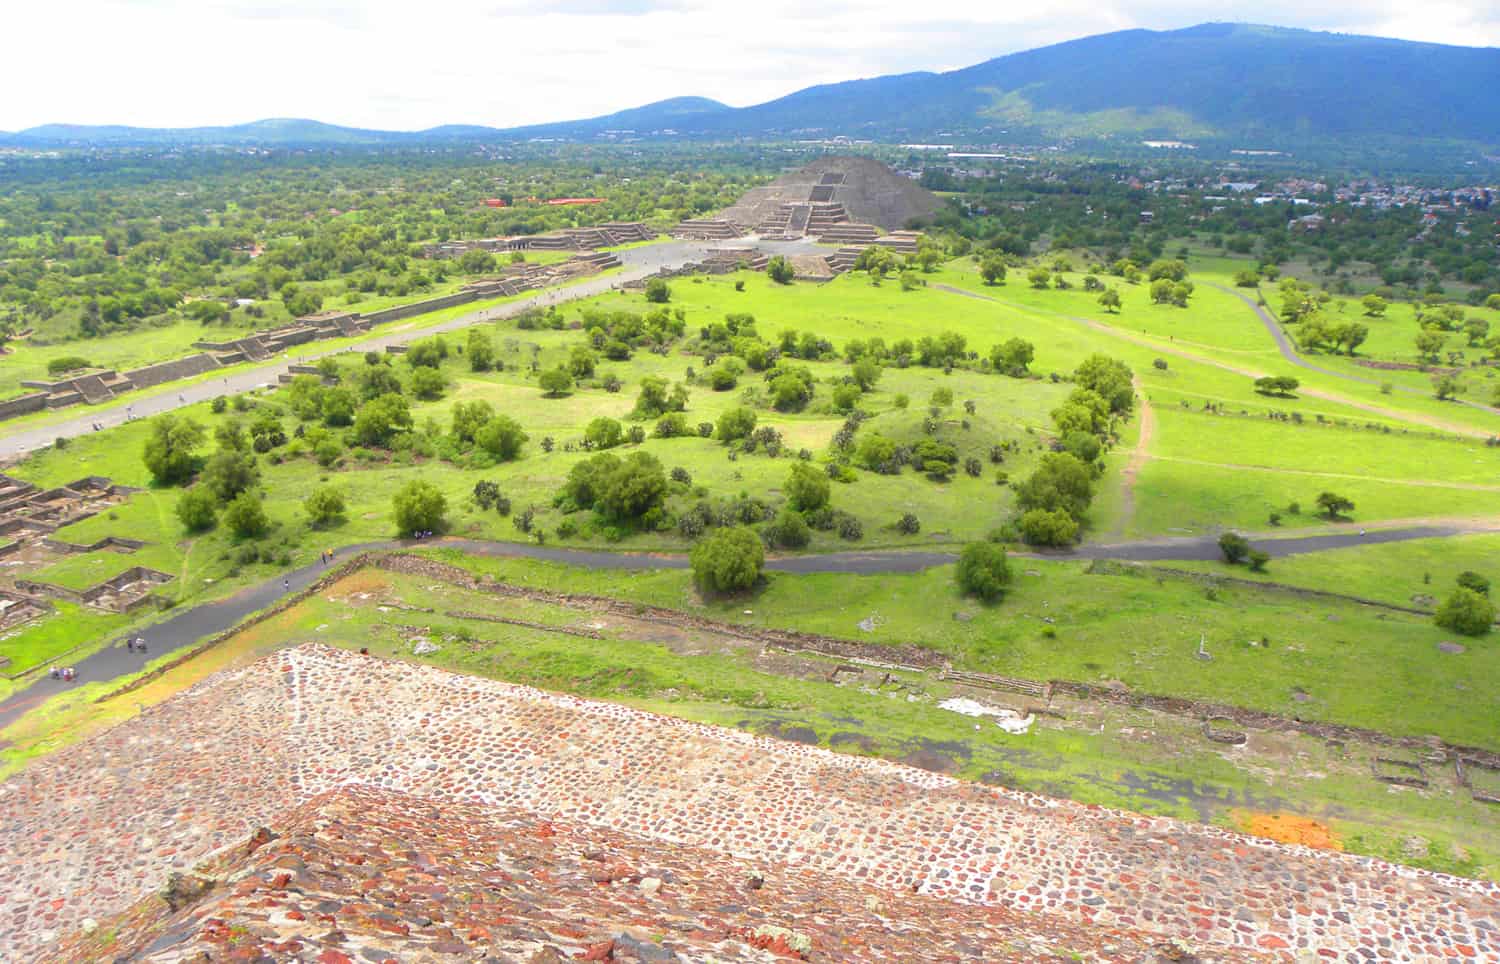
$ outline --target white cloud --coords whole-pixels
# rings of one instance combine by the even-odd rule
[[[757,103],[808,85],[903,71],[952,69],[1028,47],[1129,27],[1168,29],[1212,19],[1253,21],[1476,46],[1500,44],[1500,2],[1410,4],[1381,0],[1356,6],[1324,0],[1269,0],[1225,6],[1169,0],[1062,0],[1041,6],[986,2],[912,3],[908,0],[761,0],[564,0],[538,3],[521,0],[76,0],[72,3],[17,3],[2,16],[9,49],[0,63],[0,128],[12,130],[47,122],[191,126],[291,115],[362,127],[417,129],[442,123],[513,125],[590,116],[682,94],[709,96],[737,105]]]

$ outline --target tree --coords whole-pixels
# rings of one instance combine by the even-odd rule
[[[387,394],[365,403],[359,410],[354,422],[354,436],[361,445],[387,446],[397,433],[411,429],[412,419],[408,403],[402,395]]]
[[[577,379],[592,377],[596,371],[597,357],[586,345],[578,345],[573,348],[569,356],[568,367],[571,374]]]
[[[1175,301],[1176,287],[1175,283],[1168,279],[1163,278],[1152,282],[1149,291],[1152,302],[1156,304],[1173,304]]]
[[[810,464],[803,462],[796,462],[792,466],[783,488],[783,492],[792,508],[804,512],[814,511],[828,505],[831,488],[827,473],[816,469]]]
[[[753,530],[744,525],[716,529],[693,547],[690,558],[694,580],[701,591],[713,593],[731,593],[748,589],[760,579],[764,563],[764,548],[760,539]]]
[[[1355,507],[1354,503],[1346,497],[1326,491],[1319,494],[1316,499],[1316,503],[1322,511],[1326,513],[1330,519],[1336,519],[1341,515],[1353,511]]]
[[[1074,374],[1075,383],[1096,393],[1107,401],[1113,413],[1129,412],[1133,403],[1132,370],[1122,362],[1096,353],[1079,365]]]
[[[143,452],[143,461],[156,482],[163,485],[175,485],[190,478],[199,463],[195,452],[205,441],[205,431],[199,423],[170,414],[163,414],[154,418]]]
[[[429,367],[418,367],[411,373],[411,389],[414,396],[421,400],[434,400],[441,397],[446,387],[447,382],[445,377],[438,369]]]
[[[210,529],[215,523],[216,500],[212,494],[202,487],[183,491],[176,505],[176,514],[188,532],[201,532]]]
[[[1153,282],[1164,279],[1174,282],[1182,282],[1187,276],[1188,270],[1185,262],[1177,259],[1169,259],[1165,260],[1156,260],[1149,266],[1148,277]]]
[[[1334,326],[1331,330],[1331,339],[1335,346],[1344,348],[1346,354],[1353,356],[1357,348],[1367,340],[1370,330],[1368,326],[1357,322],[1351,322]]]
[[[1071,545],[1077,538],[1079,525],[1066,511],[1038,509],[1030,509],[1022,515],[1018,524],[1023,539],[1028,545],[1061,547]]]
[[[391,368],[383,363],[365,367],[360,376],[359,381],[360,397],[367,401],[389,394],[401,394],[403,390],[402,384]]]
[[[432,484],[419,480],[412,480],[401,487],[393,496],[393,514],[399,534],[409,536],[419,532],[438,531],[443,527],[447,505],[446,497]]]
[[[1269,554],[1263,550],[1255,549],[1251,549],[1247,556],[1248,567],[1255,572],[1264,572],[1267,565],[1271,558]]]
[[[476,444],[499,461],[511,461],[518,457],[529,436],[522,429],[520,423],[510,416],[502,414],[486,422],[475,435]]]
[[[448,347],[445,339],[440,336],[435,336],[416,342],[410,346],[404,357],[409,366],[416,368],[426,367],[436,369],[448,356]]]
[[[1471,317],[1464,322],[1463,329],[1469,347],[1476,347],[1483,343],[1490,330],[1490,324],[1488,320],[1477,317]]]
[[[322,405],[324,390],[321,380],[317,375],[300,374],[293,377],[286,390],[286,399],[293,413],[302,421],[311,421],[322,417]]]
[[[775,283],[786,285],[791,283],[795,276],[795,269],[784,256],[778,255],[773,257],[768,261],[766,269],[767,276]]]
[[[223,520],[234,534],[243,538],[256,538],[266,533],[270,527],[270,522],[259,497],[250,491],[241,494],[228,504],[223,513]]]
[[[1456,578],[1457,585],[1475,592],[1483,596],[1488,596],[1491,588],[1490,579],[1476,572],[1467,570],[1460,573]]]
[[[346,426],[352,424],[356,409],[356,398],[351,390],[341,387],[333,387],[325,390],[322,400],[322,413],[325,424],[332,426]]]
[[[253,488],[260,481],[260,470],[255,457],[249,453],[234,449],[222,449],[209,459],[200,476],[200,486],[213,496],[220,504],[227,503],[240,494]]]
[[[623,429],[620,422],[607,416],[599,416],[590,421],[585,429],[584,440],[589,448],[600,451],[619,446],[623,441]]]
[[[1007,273],[1007,266],[1002,256],[991,254],[981,259],[979,266],[979,273],[984,283],[991,286],[1004,283]]]
[[[1122,300],[1116,288],[1110,287],[1103,291],[1099,296],[1097,300],[1100,305],[1109,313],[1118,313],[1122,305]]]
[[[888,467],[893,467],[896,447],[895,441],[874,431],[865,433],[859,444],[856,454],[856,461],[873,471],[886,471]]]
[[[665,378],[647,375],[640,380],[640,391],[632,414],[639,418],[654,418],[670,411],[685,411],[688,399],[688,394],[685,387],[679,384],[673,387],[669,394],[669,384]]]
[[[1031,269],[1027,275],[1027,280],[1033,289],[1043,290],[1049,288],[1051,284],[1051,272],[1044,267],[1037,266]]]
[[[303,502],[303,506],[313,526],[322,526],[331,524],[343,518],[346,511],[345,498],[340,490],[332,486],[322,486],[310,492]]]
[[[1424,330],[1415,336],[1414,343],[1420,356],[1426,360],[1436,361],[1446,342],[1446,336],[1442,331],[1434,330]]]
[[[560,366],[542,372],[539,377],[539,384],[547,397],[560,397],[570,392],[573,386],[573,378],[566,368]]]
[[[601,480],[596,506],[605,516],[619,520],[635,519],[660,506],[668,490],[667,476],[659,460],[647,452],[636,451],[625,458]]]
[[[805,547],[811,540],[811,530],[802,515],[788,508],[783,508],[772,522],[765,527],[764,533],[767,540],[775,547],[798,549]]]
[[[476,372],[485,372],[493,368],[495,357],[495,349],[492,339],[477,327],[470,329],[466,347],[466,353],[471,371]]]
[[[720,417],[715,429],[715,438],[725,442],[729,442],[748,437],[755,429],[757,422],[757,414],[751,409],[740,406],[726,410]]]
[[[462,443],[466,444],[473,443],[479,430],[494,417],[494,410],[488,401],[476,400],[471,402],[456,401],[452,409],[451,433],[455,439]]]
[[[1009,376],[1019,378],[1025,376],[1034,357],[1034,346],[1029,342],[1020,338],[1012,338],[994,347],[990,356],[991,364],[996,371]]]
[[[645,286],[645,301],[656,304],[664,304],[670,301],[671,294],[670,287],[663,278],[651,278]]]
[[[882,371],[880,364],[873,358],[866,356],[857,360],[851,368],[851,376],[861,391],[866,392],[872,390],[880,378]]]
[[[1375,293],[1365,295],[1361,303],[1366,316],[1379,318],[1384,316],[1388,306],[1386,299]]]
[[[1251,550],[1249,542],[1242,536],[1233,532],[1226,532],[1219,537],[1218,544],[1225,561],[1231,565],[1235,565],[1245,560]]]
[[[1444,373],[1433,378],[1434,396],[1440,400],[1448,400],[1464,393],[1466,389],[1462,382],[1456,375]]]
[[[1012,577],[1005,548],[990,542],[977,542],[966,545],[960,554],[955,573],[956,582],[963,593],[975,596],[988,603],[997,601],[1002,597]]]
[[[779,412],[798,411],[811,399],[813,392],[810,374],[805,377],[796,371],[786,371],[772,379],[769,386],[772,404]]]
[[[1022,510],[1039,509],[1064,512],[1073,518],[1081,518],[1091,501],[1092,495],[1093,473],[1087,465],[1071,454],[1063,452],[1044,455],[1037,468],[1029,478],[1014,487],[1017,503]]]
[[[1257,378],[1254,382],[1255,391],[1262,394],[1289,397],[1299,388],[1300,382],[1296,377],[1282,375],[1284,376],[1268,376]]]
[[[1473,590],[1460,586],[1440,605],[1434,617],[1435,624],[1447,630],[1469,636],[1480,636],[1489,632],[1495,620],[1495,607],[1488,598]]]

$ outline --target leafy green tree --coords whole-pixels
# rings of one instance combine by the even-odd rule
[[[412,419],[408,403],[402,395],[388,394],[367,402],[361,406],[355,418],[353,431],[356,439],[362,445],[388,446],[395,435],[412,428]]]
[[[183,491],[178,500],[175,509],[177,516],[188,531],[193,533],[205,531],[213,527],[215,520],[216,501],[213,495],[202,487]]]
[[[223,513],[223,521],[235,535],[244,538],[257,538],[270,530],[270,521],[258,496],[250,492],[243,492],[229,503]]]
[[[420,400],[434,400],[441,397],[447,385],[447,381],[444,375],[438,369],[429,367],[419,367],[413,371],[410,379],[412,394]]]
[[[1434,396],[1440,400],[1448,400],[1464,393],[1466,389],[1461,380],[1456,375],[1444,373],[1433,378]]]
[[[1420,357],[1432,361],[1436,361],[1446,342],[1446,337],[1443,332],[1435,330],[1423,330],[1415,336],[1414,343]]]
[[[494,417],[493,407],[486,400],[476,400],[471,402],[456,401],[452,409],[451,433],[454,439],[464,444],[473,443],[479,430]]]
[[[673,386],[669,393],[669,384],[665,378],[647,375],[640,380],[640,391],[632,414],[639,418],[655,418],[669,411],[685,411],[689,395],[683,385]]]
[[[1064,434],[1062,442],[1064,450],[1084,463],[1094,463],[1102,453],[1103,448],[1097,435],[1088,432],[1075,431]]]
[[[1330,519],[1336,519],[1340,516],[1353,511],[1355,507],[1354,502],[1346,497],[1325,490],[1317,496],[1316,503],[1322,511],[1326,513]]]
[[[222,449],[208,460],[200,476],[200,487],[212,495],[220,504],[227,503],[238,495],[255,487],[261,478],[259,466],[253,454],[233,449]]]
[[[624,435],[623,429],[620,422],[607,416],[599,416],[590,421],[585,429],[584,439],[589,448],[600,451],[615,447],[623,443]]]
[[[1471,636],[1481,636],[1491,631],[1495,618],[1495,607],[1487,597],[1468,588],[1458,587],[1439,607],[1434,617],[1435,624],[1449,631]]]
[[[499,461],[510,461],[517,458],[529,437],[522,429],[520,423],[508,415],[501,414],[486,422],[475,434],[475,443]]]
[[[1110,287],[1101,292],[1097,300],[1100,305],[1109,313],[1118,313],[1122,306],[1122,300],[1116,288]]]
[[[1007,267],[1003,257],[996,255],[987,255],[979,261],[979,273],[984,283],[991,286],[1004,283],[1007,273]]]
[[[1044,290],[1051,286],[1052,273],[1044,267],[1037,266],[1028,271],[1027,278],[1030,285],[1033,289]]]
[[[603,515],[616,520],[635,519],[660,506],[668,490],[666,474],[660,462],[651,453],[635,451],[622,460],[619,465],[602,480],[596,506]]]
[[[1251,550],[1248,540],[1235,532],[1226,532],[1219,537],[1218,544],[1225,561],[1231,565],[1237,564],[1245,560]]]
[[[143,461],[156,482],[163,485],[176,485],[190,478],[198,465],[197,450],[205,441],[205,431],[197,422],[171,414],[163,414],[152,419],[150,431],[143,450]]]
[[[753,530],[745,526],[735,526],[716,529],[694,546],[691,553],[691,564],[694,580],[701,591],[713,593],[732,593],[748,589],[760,579],[764,563],[764,548],[760,539]]]
[[[664,304],[670,301],[671,294],[670,287],[664,279],[658,278],[652,278],[647,283],[645,289],[645,297],[648,302],[658,304]]]
[[[791,284],[795,276],[795,269],[784,256],[778,255],[769,259],[766,269],[767,276],[775,283],[785,285]]]
[[[1079,524],[1065,511],[1036,508],[1025,512],[1021,517],[1018,524],[1023,540],[1029,545],[1061,547],[1072,545],[1077,539]]]
[[[327,526],[342,519],[346,512],[346,503],[343,493],[338,488],[324,485],[315,489],[305,497],[302,504],[313,526]]]
[[[302,421],[313,421],[322,417],[322,408],[324,389],[320,377],[312,375],[300,374],[293,377],[285,392],[289,408]]]
[[[834,410],[843,413],[851,412],[858,404],[862,396],[862,392],[857,384],[847,383],[838,385],[834,388],[831,394],[831,399]]]
[[[793,509],[804,512],[814,511],[827,505],[830,498],[831,486],[827,473],[816,469],[810,464],[803,462],[796,462],[792,466],[783,487],[783,491]]]
[[[1107,401],[1113,413],[1129,412],[1133,405],[1132,370],[1121,361],[1099,354],[1094,354],[1079,365],[1074,374],[1075,384],[1092,390]]]
[[[447,506],[446,497],[433,484],[420,480],[412,480],[403,485],[393,496],[393,515],[399,534],[409,536],[418,532],[439,531],[443,528]]]
[[[715,428],[715,438],[725,442],[730,442],[747,437],[754,431],[757,423],[757,415],[753,410],[742,406],[727,409],[720,417]]]
[[[1248,552],[1247,560],[1250,570],[1256,572],[1264,572],[1271,558],[1269,554],[1263,550],[1253,549]]]
[[[493,341],[481,328],[475,327],[469,330],[466,348],[466,355],[472,372],[485,372],[493,369],[496,354]]]
[[[601,453],[573,464],[556,500],[567,509],[567,503],[578,509],[588,509],[594,507],[607,479],[621,464],[618,457],[610,453]]]
[[[990,358],[992,366],[997,372],[1017,378],[1025,376],[1034,357],[1034,346],[1030,342],[1020,338],[1012,338],[994,347],[991,352]]]
[[[894,440],[875,432],[868,432],[863,435],[857,448],[856,459],[860,464],[873,471],[883,471],[886,467],[894,464],[896,446]]]
[[[539,384],[547,397],[560,397],[570,392],[573,386],[573,379],[567,368],[559,366],[542,372],[539,377]]]
[[[811,530],[803,516],[788,508],[783,508],[774,519],[765,526],[764,534],[769,542],[776,547],[796,549],[805,547],[811,541]]]
[[[992,603],[1001,599],[1012,578],[1005,549],[1001,546],[988,542],[974,542],[966,545],[961,552],[955,571],[956,582],[963,594],[975,596],[988,603]]]
[[[1490,330],[1490,324],[1488,320],[1477,317],[1471,317],[1464,322],[1463,329],[1466,336],[1468,347],[1477,347],[1483,343]]]
[[[353,392],[344,387],[332,387],[325,390],[322,401],[322,413],[325,424],[332,426],[346,426],[352,424],[356,409],[356,399]]]
[[[1017,504],[1023,511],[1037,508],[1053,511],[1063,511],[1075,519],[1081,518],[1091,501],[1092,495],[1093,474],[1087,465],[1070,453],[1047,453],[1030,477],[1014,487]]]
[[[1491,588],[1491,583],[1488,578],[1474,571],[1467,570],[1460,573],[1456,578],[1457,585],[1475,592],[1483,596],[1488,596]]]
[[[1353,356],[1357,348],[1367,340],[1370,330],[1368,326],[1357,322],[1351,322],[1331,327],[1331,339],[1335,346],[1343,348],[1348,355]]]
[[[418,341],[411,345],[404,356],[407,363],[414,368],[436,368],[448,357],[449,351],[446,340],[439,336],[435,336]]]
[[[364,368],[359,377],[360,398],[367,401],[389,394],[400,395],[403,391],[403,387],[399,379],[387,364],[378,364]]]
[[[882,371],[880,364],[874,359],[867,356],[856,360],[851,368],[851,376],[862,392],[867,392],[872,390],[880,378]]]
[[[568,364],[569,371],[575,379],[582,379],[592,377],[596,371],[597,357],[586,345],[574,346],[570,354]]]
[[[1296,377],[1284,376],[1265,376],[1254,380],[1254,387],[1256,392],[1263,394],[1290,397],[1300,386],[1300,382]]]
[[[1361,303],[1366,316],[1379,318],[1383,317],[1388,307],[1388,303],[1384,297],[1374,293],[1365,295]]]

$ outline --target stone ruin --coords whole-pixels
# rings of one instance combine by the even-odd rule
[[[109,507],[125,501],[136,489],[115,484],[105,477],[88,476],[58,487],[42,490],[30,483],[0,474],[0,541],[0,559],[18,551],[31,541],[47,540],[57,529],[86,519]]]
[[[760,187],[753,188],[719,216],[721,220],[749,226],[764,238],[794,239],[812,235],[827,243],[873,243],[878,231],[889,232],[905,229],[910,222],[931,217],[942,204],[937,196],[871,158],[829,155]]]
[[[537,235],[522,235],[442,242],[425,246],[421,253],[423,257],[435,259],[456,258],[472,250],[500,253],[529,250],[590,251],[653,240],[658,236],[657,230],[642,222],[609,222],[589,227],[569,228]]]

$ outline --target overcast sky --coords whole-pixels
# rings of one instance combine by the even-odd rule
[[[0,130],[16,130],[47,122],[181,126],[237,123],[268,117],[303,117],[352,126],[409,131],[450,122],[505,126],[592,116],[677,95],[702,95],[740,106],[761,102],[809,85],[911,70],[947,70],[1030,47],[1131,27],[1171,29],[1210,20],[1237,20],[1473,46],[1500,46],[1500,0],[1259,0],[1087,0],[1060,0],[1038,5],[992,0],[957,2],[896,0],[406,0],[13,0],[0,15],[7,41],[0,63]]]

